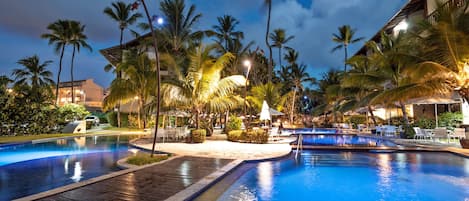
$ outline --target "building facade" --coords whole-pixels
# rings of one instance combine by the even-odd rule
[[[85,80],[78,80],[71,82],[60,82],[59,87],[59,92],[58,96],[59,102],[59,106],[66,105],[64,104],[72,103],[72,95],[71,91],[73,86],[75,93],[74,92],[75,99],[75,103],[84,105],[88,111],[95,112],[102,112],[102,104],[104,97],[104,88],[94,82],[93,79],[87,79]]]

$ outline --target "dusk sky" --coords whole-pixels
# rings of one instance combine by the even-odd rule
[[[20,59],[37,54],[42,62],[48,60],[54,60],[49,69],[54,73],[54,81],[58,66],[58,56],[40,35],[47,32],[47,25],[59,19],[70,19],[77,20],[86,25],[85,32],[89,38],[88,42],[93,48],[92,53],[83,48],[75,60],[75,80],[93,78],[96,82],[104,87],[108,87],[114,76],[110,73],[104,72],[103,68],[107,63],[106,59],[100,54],[98,50],[119,44],[119,32],[117,23],[102,13],[104,8],[116,0],[1,0],[0,5],[0,75],[11,75],[12,69],[22,67],[15,63]],[[299,62],[307,65],[310,75],[320,78],[321,73],[325,72],[331,68],[343,69],[343,49],[333,53],[329,52],[336,44],[331,41],[332,34],[337,32],[337,28],[342,25],[348,24],[357,29],[356,37],[364,36],[367,40],[377,32],[408,0],[273,0],[271,30],[278,28],[286,29],[288,35],[294,35],[295,39],[286,44],[300,52]],[[216,24],[216,16],[231,15],[241,21],[237,29],[245,33],[245,43],[251,40],[256,42],[252,49],[257,47],[264,48],[264,39],[266,19],[266,11],[263,7],[263,0],[187,0],[186,5],[195,4],[197,12],[203,15],[196,28],[202,30],[208,29]],[[71,47],[64,57],[64,67],[61,80],[70,81],[70,65]],[[152,14],[159,15],[159,1],[149,0],[148,3]],[[353,55],[365,42],[360,42],[351,46],[348,55]],[[127,34],[123,40],[131,40],[131,36]],[[278,50],[274,49],[274,60]],[[130,3],[134,1],[125,1]]]

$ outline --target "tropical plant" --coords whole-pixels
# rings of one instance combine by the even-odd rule
[[[281,111],[286,100],[286,96],[282,96],[281,92],[281,88],[282,88],[281,84],[276,84],[271,82],[267,82],[269,83],[259,85],[252,87],[250,91],[250,95],[247,98],[250,103],[259,111],[261,110],[264,99],[266,101],[270,108],[274,108],[277,110]]]
[[[355,32],[356,30],[351,28],[350,25],[344,25],[338,28],[339,32],[338,34],[334,33],[333,36],[332,40],[337,43],[339,43],[339,45],[335,46],[331,51],[333,52],[339,49],[344,49],[344,56],[345,54],[344,61],[344,72],[348,71],[347,70],[347,63],[346,63],[348,56],[348,46],[351,44],[355,43],[364,39],[363,37],[355,38],[354,39]]]
[[[294,39],[294,36],[287,36],[286,33],[285,29],[275,29],[269,36],[273,44],[272,43],[272,47],[276,47],[278,48],[279,66],[282,66],[281,59],[281,52],[282,48],[291,49],[290,47],[284,45],[287,43],[291,40]]]
[[[453,113],[451,112],[447,112],[440,115],[439,114],[438,121],[438,127],[446,127],[451,130],[454,130],[454,128],[458,127],[459,124],[463,121],[463,117],[462,113],[458,112]]]
[[[434,21],[422,21],[417,30],[419,41],[423,50],[423,57],[427,60],[419,64],[411,71],[415,75],[425,77],[427,81],[438,94],[442,91],[456,90],[467,102],[469,99],[469,17],[469,1],[462,1],[461,5],[451,3],[444,6],[440,3],[437,4],[438,8],[433,16]]]
[[[25,68],[17,69],[13,70],[12,74],[15,78],[15,85],[31,85],[33,92],[45,87],[48,88],[55,83],[51,78],[52,76],[52,71],[47,70],[47,66],[53,62],[48,60],[41,64],[39,57],[36,55],[33,56],[20,59],[17,63],[23,66]],[[5,80],[6,83],[6,79]]]
[[[112,108],[120,102],[124,104],[133,101],[137,101],[139,114],[143,114],[143,126],[146,126],[147,115],[144,111],[144,105],[147,103],[154,93],[158,81],[156,76],[154,76],[156,72],[154,65],[155,61],[149,59],[146,53],[135,50],[125,52],[124,61],[116,67],[118,70],[124,73],[125,76],[121,78],[117,78],[111,83],[110,90],[110,94],[104,99],[104,107],[108,109]],[[140,123],[140,115],[138,118]]]
[[[228,49],[228,45],[229,41],[234,40],[238,38],[240,39],[244,38],[244,36],[243,32],[235,30],[237,25],[240,23],[237,19],[230,15],[225,15],[222,17],[217,17],[218,25],[211,26],[213,30],[209,30],[205,32],[209,37],[214,36],[218,39],[216,40],[217,44],[223,44],[224,49]]]
[[[91,113],[87,111],[85,107],[82,105],[81,105],[70,103],[71,104],[66,104],[58,108],[58,117],[59,123],[64,123],[76,120],[81,120],[85,117],[91,114]]]
[[[45,34],[41,35],[41,37],[48,40],[49,45],[54,45],[54,47],[55,53],[60,54],[59,67],[58,73],[57,74],[57,78],[55,94],[56,98],[56,105],[58,104],[59,100],[59,89],[60,77],[62,69],[62,64],[65,48],[70,42],[71,37],[70,36],[69,25],[69,21],[67,20],[57,20],[57,21],[53,23],[48,25],[47,28],[50,32]]]
[[[235,107],[242,103],[242,99],[238,96],[234,94],[234,90],[245,85],[245,76],[237,75],[221,78],[221,71],[234,57],[231,53],[227,53],[216,59],[210,55],[215,46],[206,46],[200,45],[189,55],[190,61],[188,73],[185,75],[176,70],[176,79],[165,81],[162,86],[162,93],[164,98],[165,104],[183,108],[192,111],[195,121],[195,127],[199,129],[199,115],[205,112],[222,112]]]
[[[71,71],[71,83],[75,82],[74,81],[74,65],[75,51],[79,52],[81,47],[87,48],[90,52],[93,49],[90,47],[86,41],[87,37],[84,33],[84,30],[85,26],[80,24],[80,22],[76,21],[69,21],[70,41],[70,46],[71,44],[73,48],[72,52],[71,65],[70,73]],[[75,97],[74,84],[71,84],[72,103],[75,103]]]
[[[133,4],[127,4],[121,1],[116,2],[112,3],[112,7],[106,7],[103,12],[112,19],[117,22],[119,27],[120,33],[119,46],[122,52],[123,48],[124,50],[123,43],[124,30],[128,28],[128,26],[134,24],[138,19],[143,16],[139,13],[131,13],[134,8]],[[120,126],[121,120],[120,103],[117,106],[117,124],[119,128]],[[116,71],[116,78],[122,78],[122,75],[120,71]],[[106,72],[110,71],[112,67],[110,64],[105,67]]]

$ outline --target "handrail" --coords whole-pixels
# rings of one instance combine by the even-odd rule
[[[296,159],[298,158],[298,154],[301,146],[301,151],[303,151],[303,137],[301,133],[298,135],[297,144],[297,148],[295,156],[295,160]]]

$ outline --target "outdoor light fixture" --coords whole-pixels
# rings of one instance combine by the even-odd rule
[[[250,60],[244,60],[243,63],[244,66],[247,67],[246,78],[245,82],[244,99],[244,115],[246,118],[244,119],[247,119],[247,124],[245,124],[245,129],[248,130],[249,125],[250,121],[250,117],[247,116],[247,104],[246,100],[247,94],[247,90],[248,80],[249,72],[251,68],[251,64]]]
[[[408,24],[406,20],[401,21],[395,28],[394,26],[394,29],[396,32],[402,31],[406,31],[408,28]]]

